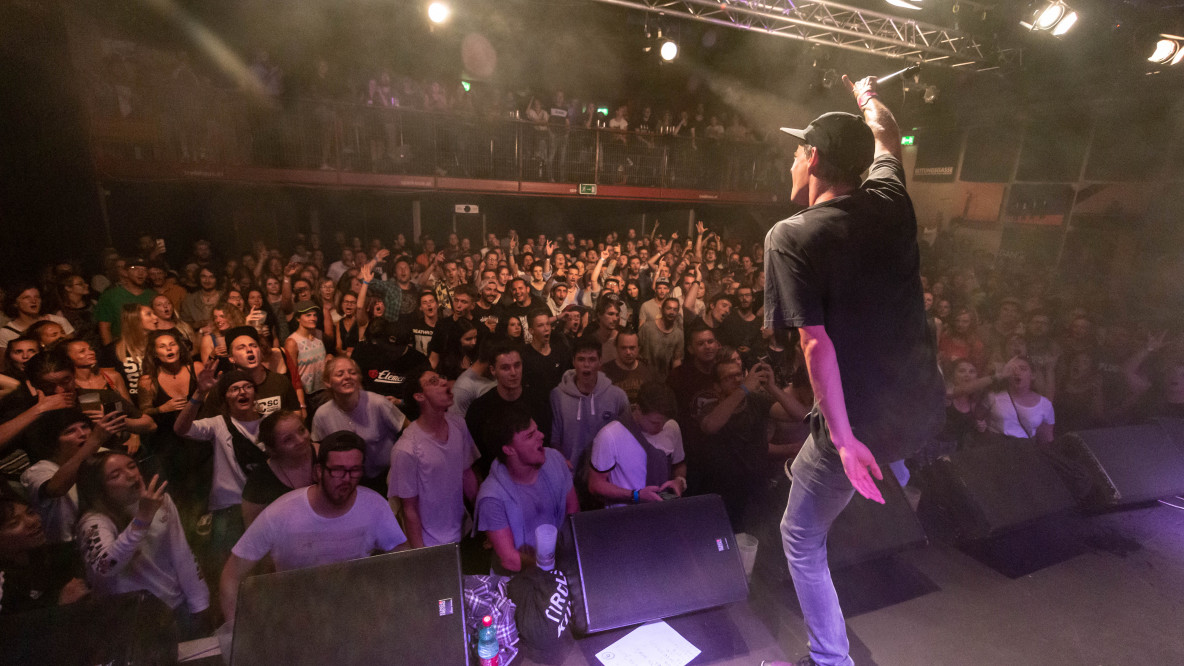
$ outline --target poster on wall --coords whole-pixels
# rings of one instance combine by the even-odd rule
[[[916,136],[917,156],[912,178],[920,182],[954,182],[961,145],[961,133],[955,130],[925,130]]]
[[[1066,184],[1016,184],[1011,187],[1008,193],[1007,203],[1004,210],[1003,220],[1005,224],[1060,227],[1064,224],[1073,204],[1075,193],[1073,186]]]

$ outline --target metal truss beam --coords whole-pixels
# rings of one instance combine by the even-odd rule
[[[728,27],[769,34],[827,47],[881,56],[892,59],[976,70],[993,69],[1018,59],[1018,51],[993,49],[981,43],[969,34],[948,28],[845,5],[827,0],[658,0],[595,0],[602,3]]]

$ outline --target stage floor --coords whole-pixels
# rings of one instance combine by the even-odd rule
[[[853,657],[859,666],[975,665],[992,664],[1055,666],[1150,664],[1165,665],[1184,664],[1184,511],[1157,505],[1087,517],[1071,517],[1016,537],[995,549],[1026,554],[1001,566],[989,558],[973,556],[949,544],[935,541],[926,547],[896,555],[881,563],[834,572],[845,605]],[[766,625],[781,650],[791,658],[805,654],[805,633],[789,584],[775,580],[770,561],[760,557],[766,566],[752,587],[750,606]],[[1060,560],[1029,573],[1015,572],[1041,558]]]

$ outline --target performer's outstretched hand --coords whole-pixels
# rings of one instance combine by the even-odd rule
[[[882,480],[883,476],[879,466],[870,450],[860,441],[853,439],[841,447],[836,445],[846,474],[856,491],[866,498],[877,502],[881,504],[885,503],[881,493],[872,478]]]
[[[856,82],[852,82],[844,73],[842,80],[847,88],[858,101],[860,95],[866,92],[876,93],[878,88],[877,81],[877,77],[873,76],[866,77]]]

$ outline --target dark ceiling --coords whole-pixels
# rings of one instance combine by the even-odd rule
[[[424,77],[456,78],[465,74],[459,55],[462,37],[476,32],[487,38],[499,56],[494,82],[506,87],[547,91],[562,88],[581,97],[616,102],[640,93],[659,106],[699,96],[707,87],[718,96],[828,97],[833,91],[818,86],[822,70],[859,75],[890,72],[904,65],[878,57],[816,47],[785,39],[639,12],[586,0],[453,0],[454,19],[447,27],[430,30],[425,15],[426,0],[308,0],[283,6],[261,0],[179,0],[192,16],[246,58],[256,47],[267,47],[296,69],[322,53],[362,76],[382,66]],[[1184,87],[1184,64],[1156,73],[1146,60],[1160,32],[1184,33],[1184,0],[1066,0],[1081,16],[1076,28],[1062,38],[1023,30],[1018,21],[1040,3],[1012,0],[978,3],[965,0],[922,0],[924,11],[910,12],[892,7],[883,0],[846,0],[845,4],[963,29],[989,45],[1022,49],[1022,57],[1010,66],[983,74],[932,67],[923,72],[915,93],[932,84],[941,91],[938,101],[917,112],[946,118],[989,114],[1026,105],[1077,103],[1111,99],[1178,98]],[[185,44],[187,38],[176,22],[148,14],[147,3],[85,4],[101,20],[159,41]],[[661,26],[680,41],[681,55],[674,65],[659,65],[655,54],[643,54],[645,26]]]

